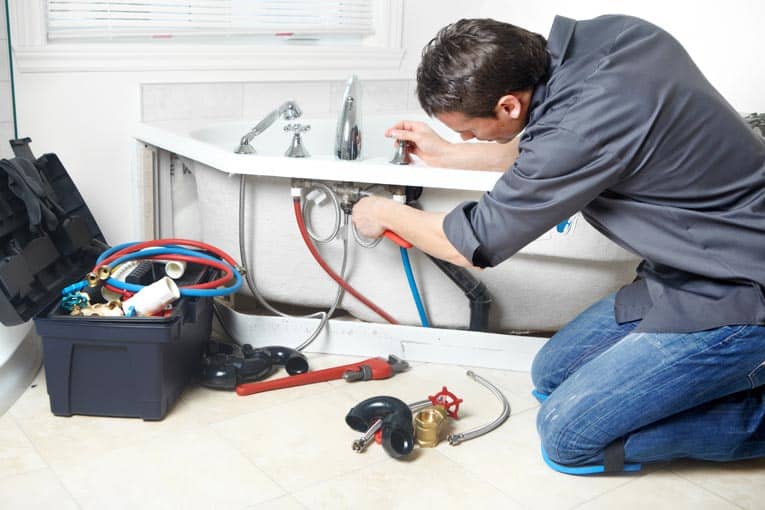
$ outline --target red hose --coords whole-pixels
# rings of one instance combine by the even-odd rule
[[[182,289],[213,289],[225,284],[234,278],[231,269],[225,264],[207,259],[178,254],[171,254],[169,255],[157,255],[145,257],[143,260],[151,259],[158,260],[184,261],[213,267],[223,272],[223,276],[215,280],[203,283],[185,286]]]
[[[309,250],[316,261],[331,278],[357,299],[391,324],[399,324],[395,319],[357,291],[338,275],[327,265],[310,239],[302,216],[300,201],[299,197],[293,197],[293,205],[296,219],[302,237]]]
[[[194,247],[207,251],[216,255],[236,269],[237,265],[233,258],[221,250],[211,245],[199,241],[175,238],[166,239],[152,240],[134,244],[115,253],[100,262],[100,266],[108,265],[112,261],[127,253],[135,252],[144,248],[167,245],[171,244]],[[95,267],[93,271],[97,271],[98,267]]]

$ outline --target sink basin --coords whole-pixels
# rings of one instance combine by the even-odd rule
[[[281,121],[276,123],[263,133],[253,138],[251,144],[259,156],[283,156],[292,138],[292,133],[284,132],[283,127],[290,123],[296,123],[310,126],[310,130],[302,134],[303,142],[311,157],[324,158],[334,158],[335,133],[337,118],[333,116],[304,116],[291,122]],[[362,161],[371,160],[390,160],[394,151],[394,141],[384,136],[385,131],[395,123],[397,119],[419,120],[428,123],[443,137],[451,141],[459,141],[459,136],[441,124],[425,117],[402,114],[399,118],[390,115],[366,117],[362,119]],[[192,138],[201,142],[213,145],[223,150],[234,152],[239,145],[240,139],[254,126],[255,122],[231,122],[217,124],[194,130],[189,133]]]
[[[402,119],[427,122],[440,136],[450,141],[460,141],[459,135],[436,120],[427,118],[421,113],[409,113],[365,115],[361,122],[362,141],[361,158],[353,161],[336,160],[334,153],[337,114],[314,115],[306,114],[292,122],[310,126],[310,130],[302,134],[304,146],[311,156],[307,158],[291,158],[284,155],[291,142],[293,134],[283,130],[289,122],[280,120],[250,142],[257,154],[235,154],[241,139],[258,121],[211,121],[171,121],[137,125],[136,136],[138,140],[186,157],[230,174],[244,174],[279,177],[309,178],[395,185],[407,185],[460,190],[481,191],[491,190],[501,174],[496,172],[428,167],[415,159],[412,165],[406,166],[389,164],[395,152],[395,140],[385,137],[385,131]]]

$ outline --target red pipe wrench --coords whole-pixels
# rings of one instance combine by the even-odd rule
[[[380,357],[376,357],[349,364],[305,373],[278,379],[239,384],[236,388],[236,393],[241,396],[273,390],[341,379],[351,382],[355,381],[385,379],[408,369],[410,364],[394,355],[390,355],[387,360]]]

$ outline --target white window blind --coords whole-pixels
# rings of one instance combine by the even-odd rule
[[[162,38],[204,36],[278,36],[282,37],[319,36],[350,36],[360,38],[374,33],[372,0],[47,0],[47,39]]]

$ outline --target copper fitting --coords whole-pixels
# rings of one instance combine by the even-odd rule
[[[87,274],[86,279],[90,287],[95,287],[99,284],[100,280],[99,276],[94,272],[91,272]]]
[[[111,269],[107,266],[100,266],[98,269],[98,276],[100,280],[104,281],[108,279],[111,275]]]
[[[440,440],[442,433],[443,426],[446,422],[447,414],[446,410],[440,406],[431,406],[419,412],[415,417],[415,441],[421,447],[435,447]]]

